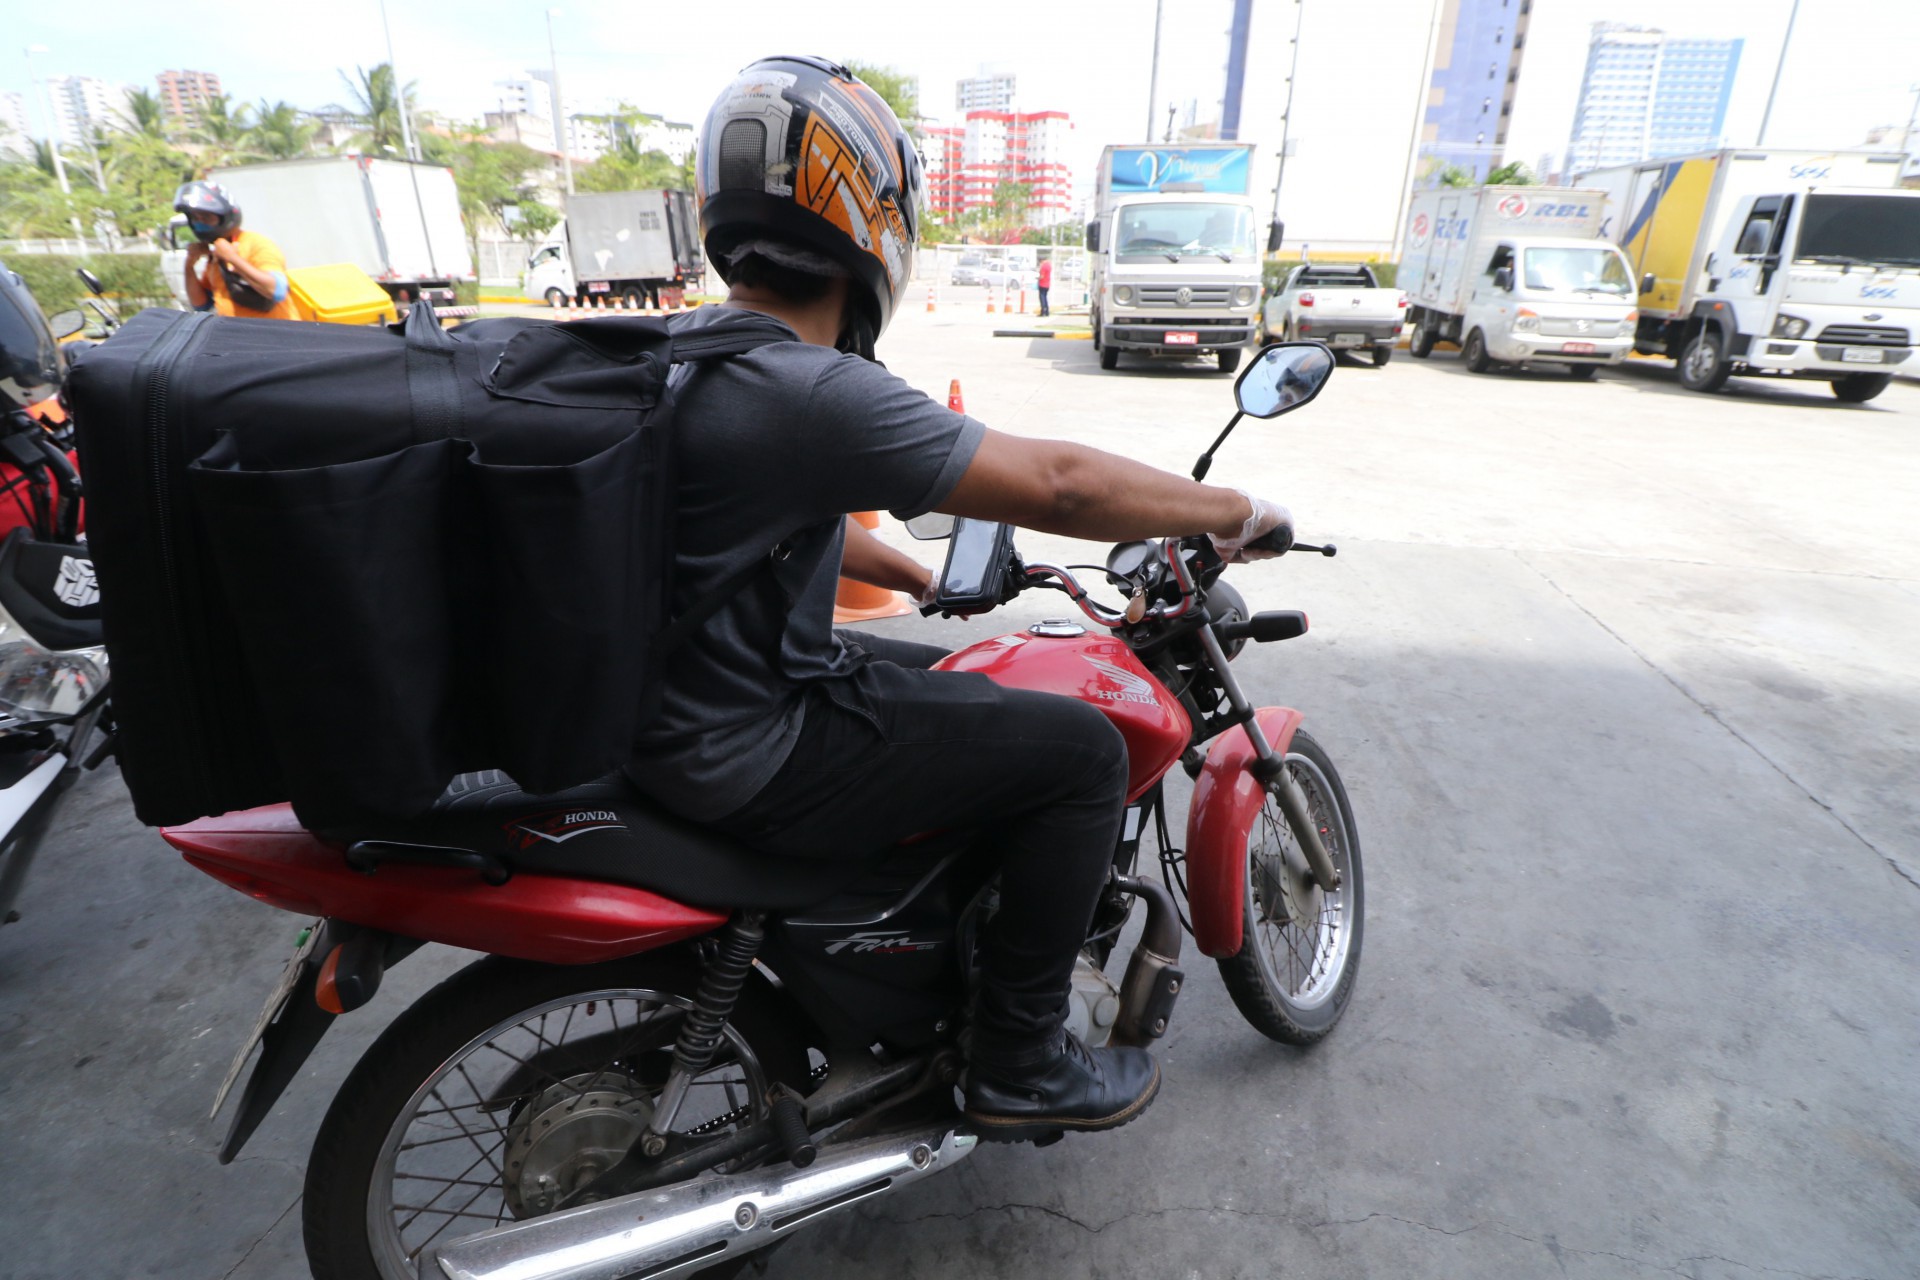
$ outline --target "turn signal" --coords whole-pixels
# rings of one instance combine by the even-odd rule
[[[316,983],[314,997],[316,1004],[326,1012],[337,1015],[347,1012],[337,987],[338,970],[344,944],[336,946],[330,951],[322,965]]]

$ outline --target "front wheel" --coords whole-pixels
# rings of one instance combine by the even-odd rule
[[[1119,357],[1119,350],[1109,344],[1099,351],[1100,367],[1104,370],[1113,370],[1117,368]]]
[[[1393,353],[1393,347],[1389,345],[1377,345],[1372,350],[1372,362],[1375,368],[1383,367],[1389,363]]]
[[[1689,390],[1706,393],[1716,392],[1724,386],[1731,374],[1731,363],[1724,359],[1720,334],[1713,327],[1703,327],[1685,346],[1679,359],[1678,375],[1681,385]]]
[[[1361,953],[1364,894],[1360,848],[1346,793],[1329,756],[1309,734],[1297,730],[1284,756],[1289,773],[1306,798],[1307,806],[1341,880],[1341,888],[1328,892],[1314,882],[1278,801],[1269,795],[1248,837],[1244,890],[1243,940],[1239,952],[1217,963],[1236,1008],[1257,1031],[1283,1044],[1310,1045],[1327,1035],[1339,1020],[1351,997]]]
[[[1219,351],[1217,357],[1219,370],[1224,373],[1232,373],[1241,365],[1242,351],[1238,347]]]
[[[309,1157],[302,1221],[310,1268],[316,1280],[416,1280],[419,1256],[427,1246],[546,1213],[622,1157],[644,1132],[670,1068],[675,1040],[700,974],[688,951],[677,950],[592,966],[547,966],[489,957],[440,984],[397,1018],[362,1058],[331,1105]],[[781,1081],[805,1092],[808,1079],[806,1048],[756,985],[743,992],[713,1065],[690,1086],[672,1128],[677,1143],[707,1140],[764,1118],[768,1087]]]
[[[1594,365],[1574,365],[1569,367],[1569,373],[1574,380],[1591,381],[1597,378],[1599,371],[1599,367]]]
[[[1833,396],[1846,403],[1864,403],[1880,395],[1891,383],[1891,375],[1880,374],[1876,375],[1861,374],[1848,376],[1836,379],[1830,384]]]
[[[1483,333],[1478,329],[1474,329],[1468,336],[1463,346],[1463,359],[1470,372],[1481,374],[1491,371],[1493,364]]]
[[[550,287],[545,291],[544,298],[550,307],[559,308],[569,301],[569,295],[557,287]]]

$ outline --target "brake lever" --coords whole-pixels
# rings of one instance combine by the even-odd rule
[[[1325,557],[1334,557],[1339,549],[1334,544],[1316,545],[1295,542],[1289,550],[1312,553],[1316,553]]]

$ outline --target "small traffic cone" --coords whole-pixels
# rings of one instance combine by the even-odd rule
[[[1019,291],[1019,314],[1025,315],[1027,311],[1027,291],[1023,286]]]
[[[985,285],[986,306],[986,310],[990,315],[996,311],[995,303],[994,290],[991,284]]]
[[[833,620],[837,624],[901,616],[911,613],[913,607],[906,597],[897,592],[843,578],[839,579]],[[878,528],[879,522],[878,512],[853,512],[853,518],[869,530]]]
[[[937,282],[929,285],[926,307],[926,313],[934,313],[937,309]]]
[[[565,300],[563,296],[556,294],[551,301],[551,307],[556,311],[562,308]]]
[[[951,380],[948,402],[948,408],[953,411],[965,414],[965,410],[960,382],[957,378]]]

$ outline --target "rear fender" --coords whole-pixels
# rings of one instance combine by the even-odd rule
[[[1249,833],[1263,806],[1266,792],[1248,768],[1256,756],[1251,740],[1238,725],[1214,739],[1195,785],[1190,807],[1186,850],[1189,908],[1195,943],[1205,955],[1226,959],[1240,950],[1244,925],[1245,865]],[[1268,707],[1256,711],[1257,721],[1276,753],[1285,754],[1304,714],[1292,708]]]

